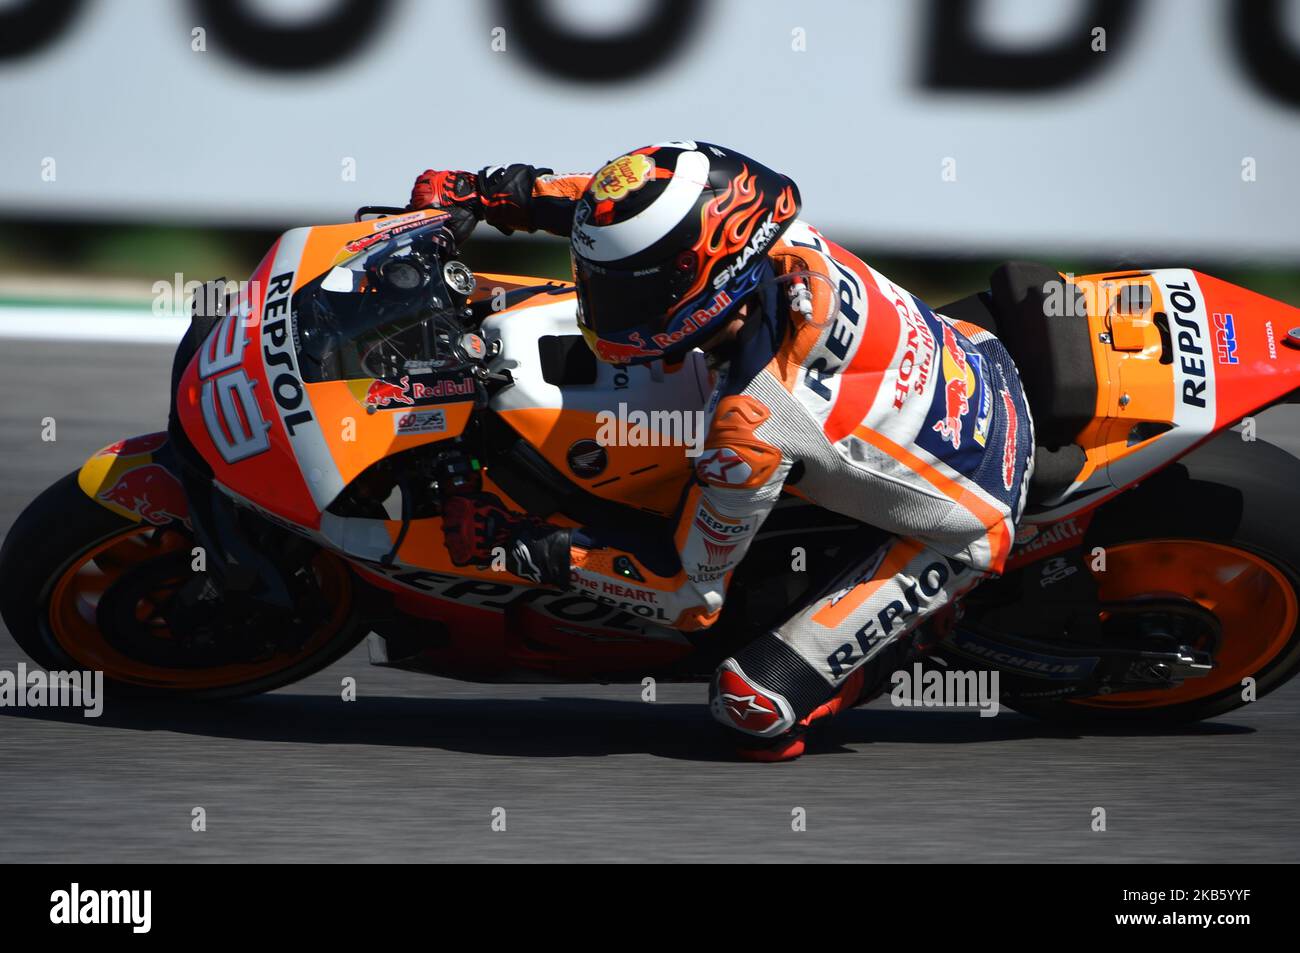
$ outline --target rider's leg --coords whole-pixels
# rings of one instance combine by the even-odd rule
[[[802,754],[804,733],[809,725],[857,704],[888,676],[878,666],[899,657],[890,648],[924,620],[970,589],[986,576],[911,539],[893,538],[866,559],[856,565],[774,631],[762,635],[719,666],[711,686],[710,705],[714,717],[737,732],[746,753],[759,759],[782,760]]]

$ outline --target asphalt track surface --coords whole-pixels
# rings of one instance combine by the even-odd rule
[[[1300,681],[1218,720],[1163,734],[1075,735],[1008,712],[985,720],[965,711],[907,712],[880,703],[845,715],[810,755],[782,766],[735,763],[715,736],[701,686],[661,686],[656,704],[641,702],[639,686],[479,686],[372,668],[362,646],[322,674],[269,695],[222,705],[109,704],[99,720],[68,711],[0,708],[0,861],[803,861],[1300,861],[1300,757]],[[159,346],[0,340],[0,530],[40,491],[106,442],[158,428],[164,420],[169,350]],[[13,670],[23,655],[6,632],[0,638],[0,668]],[[1292,417],[1279,441],[1300,453],[1300,428]],[[340,701],[340,681],[357,678],[359,700]],[[40,440],[41,419],[57,420],[57,441]],[[190,831],[193,807],[206,810],[207,831]],[[1091,830],[1093,808],[1106,808],[1106,832]],[[793,809],[806,809],[807,830],[791,830]],[[506,831],[492,831],[492,811],[506,810]]]

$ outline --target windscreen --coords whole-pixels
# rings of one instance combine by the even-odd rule
[[[451,356],[465,299],[444,281],[442,260],[444,223],[436,219],[428,225],[369,246],[302,287],[295,295],[294,307],[301,374],[306,382],[364,378],[398,378]]]

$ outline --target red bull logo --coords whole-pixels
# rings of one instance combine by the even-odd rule
[[[960,345],[953,330],[945,323],[943,327],[942,361],[945,383],[943,394],[945,403],[943,416],[931,427],[956,450],[960,448],[962,436],[962,422],[969,412],[971,399],[976,390],[976,380],[965,351]]]
[[[399,403],[407,405],[414,405],[414,400],[409,394],[409,376],[403,376],[398,383],[376,379],[369,386],[364,399],[364,404],[368,407],[386,407],[393,403]]]
[[[596,339],[596,351],[601,360],[611,363],[625,363],[634,358],[643,357],[657,357],[662,355],[662,350],[646,347],[645,343],[639,332],[633,332],[628,336],[629,343],[622,343],[614,342],[603,339]]]
[[[432,384],[425,384],[418,381],[412,385],[411,392],[415,399],[438,399],[462,396],[472,396],[476,393],[475,380],[468,375],[459,380],[445,379],[439,380]]]
[[[1005,489],[1011,490],[1014,481],[1017,458],[1018,419],[1015,403],[1010,392],[1005,387],[1000,391],[1006,413],[1007,425],[1006,437],[1003,450],[1002,475]]]
[[[683,340],[688,336],[702,330],[728,307],[734,299],[724,290],[715,295],[709,305],[694,312],[684,320],[681,326],[678,330],[652,335],[653,342],[662,347],[667,347]]]
[[[150,434],[128,438],[116,442],[98,451],[95,456],[131,456],[154,452],[161,448],[167,441],[167,435],[164,431]]]
[[[163,525],[174,520],[178,520],[188,525],[188,504],[182,485],[169,470],[159,464],[148,464],[130,470],[122,475],[111,488],[98,494],[98,498],[107,501],[136,514],[153,525]]]

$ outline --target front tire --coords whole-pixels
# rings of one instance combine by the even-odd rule
[[[354,607],[352,578],[344,562],[324,552],[313,565],[333,602],[327,619],[298,646],[278,651],[270,647],[258,657],[238,658],[188,655],[165,621],[164,601],[188,567],[193,540],[181,523],[161,528],[131,521],[86,497],[73,472],[48,488],[21,513],[0,550],[0,614],[20,647],[46,670],[102,670],[106,688],[116,694],[208,700],[231,698],[268,691],[310,675],[347,653],[362,637]],[[128,607],[134,631],[132,640],[115,636],[102,628],[100,606],[129,573],[156,576],[154,590]]]

